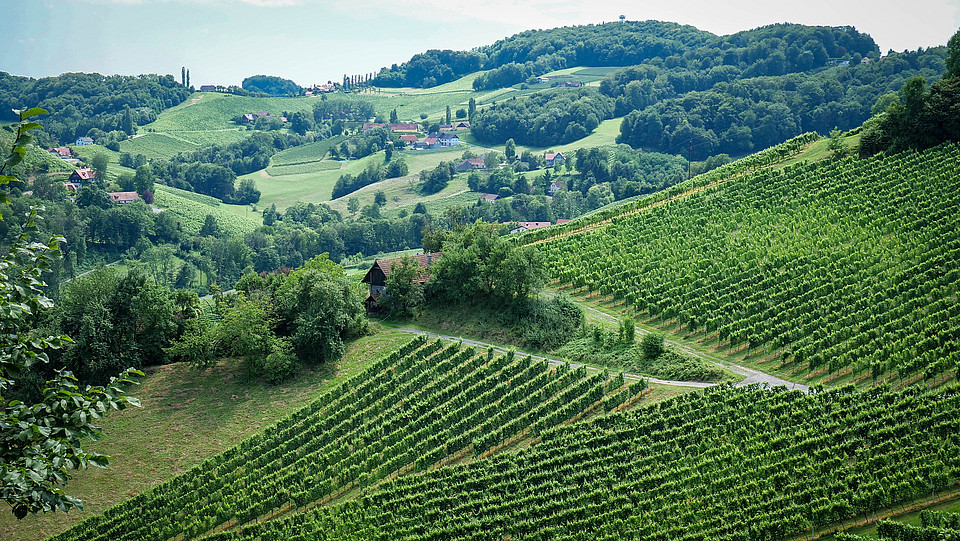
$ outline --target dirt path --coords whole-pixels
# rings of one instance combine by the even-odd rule
[[[480,341],[447,335],[439,334],[412,328],[403,327],[396,330],[413,334],[423,335],[432,338],[440,338],[444,340],[461,342],[466,345],[482,349],[492,348],[496,351],[503,353],[509,351],[505,347]],[[646,379],[651,383],[672,386],[700,388],[704,388],[717,385],[713,383],[666,380],[634,374],[624,373],[624,378],[630,380]],[[536,360],[543,360],[554,366],[561,366],[567,362],[529,353],[514,348],[516,354],[523,357],[529,356]],[[588,371],[592,373],[603,372],[601,368],[585,365]],[[582,364],[570,363],[571,368],[579,368]]]
[[[745,377],[737,386],[747,385],[754,383],[766,383],[772,386],[784,386],[790,389],[798,389],[809,393],[809,386],[788,381],[754,369],[726,361],[718,357],[703,352],[674,340],[665,337],[664,342],[671,347],[716,365],[730,370]],[[597,318],[610,323],[619,324],[619,320],[615,317],[573,299],[592,315]],[[639,334],[647,334],[652,332],[639,326],[635,328]]]

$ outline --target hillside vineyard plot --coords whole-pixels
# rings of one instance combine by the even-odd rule
[[[956,388],[933,396],[913,386],[900,393],[878,388],[862,394],[851,386],[812,394],[753,386],[743,388],[717,387],[637,410],[617,413],[545,431],[536,445],[516,453],[504,453],[466,465],[450,466],[389,482],[358,500],[212,536],[213,541],[328,540],[571,539],[714,540],[773,539],[819,531],[823,526],[844,518],[869,516],[877,510],[917,498],[929,499],[955,484],[960,474],[960,394]]]
[[[478,355],[474,350],[418,338],[309,406],[261,434],[167,482],[78,525],[54,539],[121,540],[193,538],[218,528],[230,528],[284,512],[295,512],[355,491],[365,492],[388,477],[426,470],[444,460],[477,456],[525,433],[536,435],[592,408],[612,409],[644,391],[645,381],[626,386],[622,377],[607,379],[603,373],[588,377],[584,369],[550,368],[546,363],[506,356]]]
[[[842,533],[837,536],[837,541],[864,541],[868,539],[879,539],[883,541],[960,541],[960,515],[926,510],[921,512],[921,526],[915,526],[890,520],[879,521],[876,538],[871,538],[850,534]]]
[[[642,212],[615,217],[609,225],[547,241],[538,245],[559,284],[612,296],[654,323],[677,323],[680,331],[760,354],[782,353],[781,361],[804,372],[845,370],[855,375],[932,378],[957,370],[960,355],[960,305],[957,301],[960,263],[960,147],[951,144],[926,151],[865,159],[849,158],[756,171]]]

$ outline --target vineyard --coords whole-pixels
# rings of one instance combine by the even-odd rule
[[[167,186],[158,186],[154,195],[156,205],[163,208],[165,212],[171,212],[179,218],[185,231],[192,235],[198,234],[204,222],[206,215],[213,215],[221,228],[234,234],[242,234],[251,232],[258,227],[260,221],[258,217],[246,218],[224,205],[216,198]]]
[[[940,498],[960,480],[960,389],[953,387],[934,395],[915,386],[896,392],[880,388],[861,393],[851,386],[812,394],[753,386],[741,388],[717,387],[645,408],[601,416],[587,421],[544,430],[538,443],[527,449],[392,480],[355,500],[213,535],[217,541],[254,541],[324,539],[612,539],[685,540],[770,539],[822,533],[826,526],[843,519],[865,519],[892,505]]]
[[[609,378],[604,374],[588,375],[585,369],[551,368],[545,363],[504,355],[482,354],[454,343],[428,342],[422,337],[412,341],[299,412],[240,445],[207,460],[183,474],[76,526],[55,539],[156,539],[189,538],[325,504],[372,491],[385,480],[411,473],[427,471],[439,464],[480,458],[524,437],[537,436],[568,420],[593,412],[610,411],[631,401],[647,387],[644,381],[627,385],[621,376]]]
[[[735,353],[777,359],[781,373],[797,376],[831,374],[858,381],[869,379],[898,383],[922,378],[937,383],[953,376],[960,362],[960,303],[956,302],[960,278],[960,146],[948,145],[922,152],[862,159],[852,157],[791,165],[782,169],[745,167],[725,181],[713,183],[708,177],[679,185],[653,202],[642,199],[617,215],[599,217],[606,223],[567,223],[561,233],[546,231],[523,237],[525,242],[537,242],[560,286],[612,298],[638,314],[642,320]]]
[[[877,537],[882,541],[960,541],[960,515],[954,514],[929,511],[922,511],[920,515],[921,521],[921,526],[915,526],[887,520],[880,521],[877,530]],[[837,536],[838,541],[862,541],[870,538],[849,534],[842,533]]]

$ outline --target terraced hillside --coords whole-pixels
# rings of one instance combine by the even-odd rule
[[[960,395],[957,388],[933,395],[913,386],[899,393],[880,388],[864,394],[851,387],[809,394],[761,388],[716,388],[680,397],[656,406],[612,414],[542,432],[540,440],[529,449],[393,480],[344,505],[322,508],[212,536],[218,541],[250,541],[324,539],[612,539],[681,540],[772,539],[821,533],[835,521],[852,518],[866,519],[880,509],[918,499],[927,501],[953,491],[960,474]]]
[[[482,457],[524,437],[540,434],[569,419],[617,408],[640,394],[647,384],[643,381],[627,385],[621,377],[609,379],[603,374],[588,376],[585,369],[552,369],[545,363],[505,356],[480,355],[473,349],[418,338],[285,421],[175,478],[61,534],[57,539],[153,539],[194,538],[210,531],[243,527],[253,521],[300,512],[315,506],[348,499],[375,489],[384,480],[431,469],[437,465]]]
[[[934,385],[954,376],[960,360],[960,305],[956,296],[960,279],[960,146],[953,144],[925,151],[862,159],[851,157],[776,167],[737,166],[682,185],[652,198],[590,220],[524,236],[525,242],[537,242],[560,287],[612,299],[646,323],[764,366],[765,370],[797,380],[908,383],[922,378]]]

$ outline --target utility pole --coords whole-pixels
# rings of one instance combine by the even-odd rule
[[[689,142],[688,159],[688,181],[691,177],[692,155],[692,138]]]

